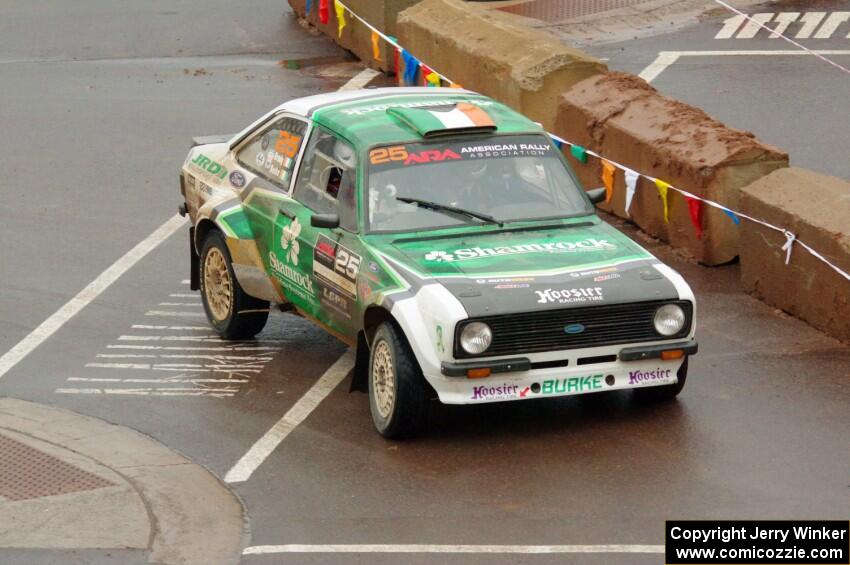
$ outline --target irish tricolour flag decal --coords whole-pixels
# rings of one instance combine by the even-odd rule
[[[459,130],[493,130],[497,127],[494,122],[484,109],[474,104],[466,102],[461,102],[454,104],[424,108],[390,108],[388,113],[399,119],[422,135],[427,136],[447,131],[457,132]]]

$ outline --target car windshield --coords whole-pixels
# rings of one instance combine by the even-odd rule
[[[559,218],[591,213],[592,208],[584,197],[583,192],[548,136],[533,135],[506,135],[417,142],[373,148],[369,151],[366,184],[367,229],[371,232],[415,231],[469,224],[498,223],[526,220]]]

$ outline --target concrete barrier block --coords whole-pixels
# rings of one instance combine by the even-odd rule
[[[638,77],[623,73],[611,72],[591,77],[575,85],[563,94],[560,100],[554,132],[564,138],[584,146],[637,171],[663,180],[677,187],[734,209],[738,209],[740,189],[776,169],[789,166],[787,153],[760,142],[752,134],[727,127],[701,110],[661,95],[657,90]],[[671,190],[668,195],[669,224],[664,221],[662,200],[654,184],[641,178],[628,215],[625,210],[625,190],[623,173],[617,172],[613,202],[601,207],[621,217],[629,217],[646,232],[686,251],[703,264],[716,265],[731,261],[738,255],[739,229],[731,219],[719,210],[702,205],[703,238],[697,239],[685,198]],[[591,158],[586,166],[570,159],[586,189],[601,186],[601,167],[599,161]]]
[[[368,66],[390,72],[394,72],[394,49],[386,42],[380,39],[379,44],[380,56],[378,60],[374,59],[371,36],[371,30],[346,13],[346,24],[340,36],[333,0],[328,0],[329,19],[327,24],[322,24],[319,17],[319,0],[312,0],[310,13],[306,13],[306,0],[288,0],[289,4],[298,17],[304,19],[331,38],[342,47],[351,51]],[[358,15],[383,32],[391,36],[396,34],[396,21],[398,13],[418,2],[420,0],[346,0],[345,4]]]
[[[565,45],[550,34],[521,25],[514,16],[458,0],[424,0],[398,14],[397,35],[402,45],[417,58],[464,87],[492,97],[507,104],[549,128],[553,127],[560,94],[576,83],[606,70],[606,65],[595,58]]]
[[[794,245],[789,265],[785,265],[786,251],[781,248],[787,240],[784,234],[752,222],[744,222],[741,231],[741,275],[744,288],[766,302],[798,317],[840,340],[850,343],[850,282],[800,246]],[[788,230],[846,272],[850,272],[850,182],[799,168],[786,168],[774,172],[743,188],[741,192],[742,212]]]

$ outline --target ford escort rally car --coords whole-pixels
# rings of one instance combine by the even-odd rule
[[[558,148],[539,125],[494,100],[466,90],[449,88],[380,88],[309,96],[282,104],[236,135],[197,138],[181,169],[182,213],[190,216],[191,287],[200,292],[209,322],[223,339],[248,339],[262,330],[273,307],[306,317],[357,350],[352,388],[367,391],[377,432],[392,438],[410,436],[422,429],[428,403],[433,397],[448,405],[511,401],[629,389],[644,399],[676,397],[685,383],[689,355],[696,353],[694,294],[681,276],[597,216],[593,204],[604,198],[604,188],[585,192]]]

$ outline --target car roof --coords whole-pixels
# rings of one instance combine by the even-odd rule
[[[318,124],[344,137],[360,150],[379,144],[416,141],[424,137],[409,124],[388,113],[389,109],[402,110],[455,105],[464,102],[483,109],[495,125],[495,133],[539,133],[544,131],[541,126],[505,105],[480,94],[465,89],[436,87],[387,87],[342,91],[320,94],[296,99],[283,103],[256,123],[263,121],[271,114],[287,112],[311,118]]]

